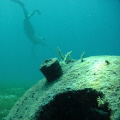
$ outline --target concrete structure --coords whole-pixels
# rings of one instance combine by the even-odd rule
[[[29,89],[26,93],[15,105],[7,117],[6,120],[120,120],[120,56],[94,56],[86,58],[85,58],[81,60],[77,60],[73,62],[71,62],[63,66],[62,67],[63,75],[57,79],[53,81],[49,82],[45,79],[40,80],[35,86]]]

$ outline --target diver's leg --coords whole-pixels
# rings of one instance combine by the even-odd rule
[[[24,7],[24,5],[21,1],[17,0],[10,0],[16,3],[20,4],[21,7]]]
[[[24,4],[19,0],[10,0],[12,1],[19,4],[22,8],[26,19],[27,17],[28,19],[28,13],[24,6]]]

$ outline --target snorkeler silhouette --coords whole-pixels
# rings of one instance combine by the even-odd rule
[[[39,10],[35,10],[29,14],[28,13],[24,6],[24,5],[21,1],[17,0],[10,0],[12,1],[19,4],[22,8],[24,13],[25,18],[24,19],[24,29],[25,33],[31,42],[32,42],[33,46],[33,50],[34,52],[34,48],[36,44],[40,44],[45,45],[53,52],[51,47],[43,38],[42,36],[41,38],[36,35],[33,27],[30,21],[31,16],[33,16],[36,11],[39,15],[41,14]]]

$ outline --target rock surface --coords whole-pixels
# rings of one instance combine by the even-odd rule
[[[79,99],[80,99],[78,103],[82,101],[91,107],[88,112],[88,113],[91,112],[91,114],[103,116],[109,115],[109,118],[106,119],[116,120],[120,120],[120,56],[91,56],[93,57],[84,58],[84,61],[78,60],[74,62],[67,64],[66,65],[62,67],[63,71],[63,75],[59,78],[51,82],[47,82],[47,80],[45,79],[40,80],[36,85],[28,90],[25,94],[15,105],[7,117],[6,120],[50,120],[53,118],[40,118],[41,114],[44,112],[44,117],[45,115],[45,111],[44,111],[46,107],[53,105],[52,100],[56,105],[56,101],[57,97],[63,93],[65,98],[66,94],[68,95],[68,96],[63,103],[69,100],[73,96],[75,97],[74,102]],[[92,107],[91,106],[92,102],[88,101],[89,95],[85,98],[85,96],[83,100],[80,100],[84,97],[76,97],[79,96],[78,92],[78,90],[81,96],[83,90],[85,90],[85,95],[87,95],[90,91],[90,99],[94,98],[93,103],[94,101],[94,108]],[[69,110],[69,114],[75,112],[74,110],[72,111],[73,108]],[[94,118],[89,119],[91,117],[89,116],[88,116],[88,120],[94,120]],[[47,117],[51,112],[51,108],[49,112],[47,112]],[[92,93],[95,97],[91,98]],[[70,102],[68,106],[70,106],[71,108]],[[68,120],[68,118],[64,119],[64,120]],[[105,109],[109,111],[106,112]],[[62,105],[62,102],[59,104]],[[69,119],[69,120],[73,120],[74,119]],[[93,90],[89,90],[89,88],[91,89]],[[95,91],[95,93],[93,92],[91,91]],[[56,120],[58,119],[53,119]]]

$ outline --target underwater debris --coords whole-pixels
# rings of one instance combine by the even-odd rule
[[[64,62],[67,63],[68,63],[69,60],[68,60],[72,52],[71,50],[70,52],[69,52],[65,55]]]
[[[111,63],[107,60],[105,60],[105,63],[108,65]]]
[[[85,52],[84,50],[80,57],[81,62],[85,61],[82,59],[84,58],[86,53]]]
[[[62,65],[65,65],[72,61],[73,62],[72,58],[70,61],[70,56],[72,52],[72,51],[66,53],[66,55],[64,57],[59,47],[56,49],[58,50],[58,54],[62,61],[61,62]]]
[[[61,59],[64,60],[64,57],[59,47],[57,47],[58,54]]]
[[[104,97],[102,98],[99,96],[97,97],[98,107],[104,107],[106,103],[106,99]]]

